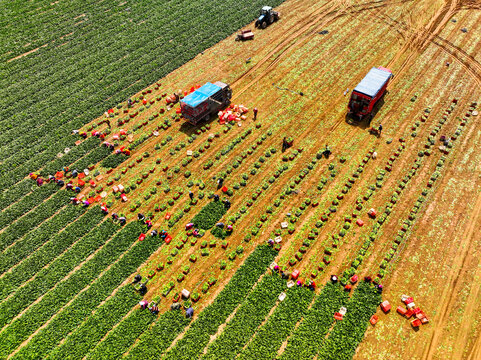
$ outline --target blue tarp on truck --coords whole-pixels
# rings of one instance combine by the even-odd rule
[[[194,108],[200,104],[219,91],[222,88],[209,82],[207,83],[192,93],[186,96],[182,101],[182,102],[191,107]]]
[[[356,87],[354,91],[371,97],[375,97],[376,95],[382,88],[390,78],[393,75],[389,72],[378,68],[372,68],[369,72],[361,81]]]

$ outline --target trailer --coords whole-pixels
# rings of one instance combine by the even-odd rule
[[[372,112],[375,105],[382,97],[385,93],[389,82],[393,75],[392,74],[391,70],[383,67],[372,68],[368,73],[355,88],[352,92],[348,107],[348,114],[357,117],[361,120],[366,117],[371,120],[373,116]]]
[[[235,39],[235,41],[239,41],[252,40],[254,39],[254,34],[251,29],[247,29],[245,30],[241,30],[240,33],[238,33]]]
[[[232,94],[232,92],[228,84],[218,81],[213,84],[209,82],[190,94],[180,101],[181,113],[192,125],[196,125],[200,122],[209,119],[211,115],[223,109],[229,105]]]

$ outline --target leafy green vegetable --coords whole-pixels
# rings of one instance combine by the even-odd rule
[[[213,227],[222,217],[227,211],[222,201],[212,201],[203,207],[197,215],[190,221],[197,227],[204,230],[207,230]]]

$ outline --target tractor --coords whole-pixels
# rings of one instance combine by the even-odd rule
[[[276,21],[280,19],[280,14],[272,9],[272,7],[268,6],[264,6],[261,10],[260,17],[256,20],[255,25],[256,28],[260,28],[264,29],[269,25]]]

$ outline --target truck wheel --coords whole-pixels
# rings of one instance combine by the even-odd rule
[[[265,21],[261,23],[261,27],[262,29],[266,29],[267,25],[267,22]]]
[[[260,27],[259,26],[259,22],[260,21],[256,20],[255,25],[256,28]]]

